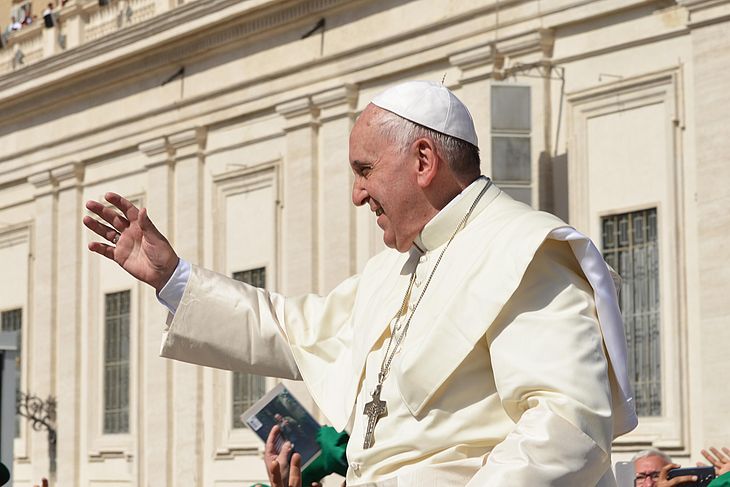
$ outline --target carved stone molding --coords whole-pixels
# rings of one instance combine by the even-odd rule
[[[187,146],[196,145],[202,149],[204,149],[208,132],[202,127],[197,127],[192,129],[187,130],[173,134],[167,137],[168,144],[173,150],[177,151],[182,148]]]
[[[197,127],[192,129],[187,130],[173,134],[167,137],[168,143],[173,155],[172,156],[175,161],[179,161],[185,158],[196,157],[203,159],[207,140],[207,130],[202,127]]]
[[[146,155],[150,159],[145,163],[145,167],[149,170],[151,168],[166,164],[171,165],[173,162],[172,157],[174,150],[168,142],[167,137],[162,137],[141,143],[137,146],[138,150]]]
[[[27,181],[34,186],[37,190],[46,189],[50,189],[50,186],[53,185],[54,181],[50,170],[45,170],[33,174],[27,177]]]
[[[455,54],[449,57],[450,64],[459,68],[462,74],[459,80],[460,84],[486,78],[492,76],[499,78],[501,72],[522,57],[531,56],[530,62],[536,57],[541,60],[550,59],[553,53],[554,39],[554,33],[552,29],[539,28],[534,31],[505,39],[498,40],[466,51]]]
[[[353,115],[356,105],[358,97],[358,90],[356,85],[347,83],[342,86],[323,92],[313,95],[311,99],[313,105],[320,110],[319,119],[321,123],[331,120]]]
[[[138,145],[138,150],[143,153],[149,157],[153,157],[165,153],[165,154],[169,153],[169,146],[166,137],[160,137],[160,138],[144,142]]]
[[[44,101],[51,102],[88,92],[92,87],[108,85],[109,79],[124,79],[131,72],[150,70],[179,63],[183,60],[225,45],[268,32],[304,17],[313,16],[338,5],[347,3],[347,0],[300,0],[293,2],[270,1],[262,5],[247,7],[238,0],[196,0],[146,21],[115,32],[95,41],[84,44],[14,72],[0,76],[0,93],[28,82],[32,84],[34,89],[44,88],[60,81],[52,76],[42,77],[64,70],[64,77],[76,77],[84,80],[60,90],[49,90],[44,96]],[[157,43],[159,47],[149,55],[134,61],[117,63],[129,49],[121,49],[140,42],[146,42],[155,36],[160,39]],[[207,20],[196,32],[180,32],[178,27],[187,23],[200,24],[201,19]],[[33,108],[39,102],[37,98],[18,102],[17,109],[22,110],[22,104],[29,104],[25,109]],[[220,23],[220,12],[227,8],[235,9],[225,23]],[[101,68],[98,63],[88,63],[94,59],[106,59],[112,68]]]
[[[688,24],[689,28],[695,28],[720,22],[725,22],[730,20],[730,0],[678,0],[679,5],[687,9],[690,17]]]
[[[319,115],[319,110],[314,104],[310,96],[306,96],[276,106],[276,112],[283,116],[286,120],[286,124],[285,131],[290,131],[299,129],[308,126],[313,127],[319,125],[318,117]]]
[[[51,177],[58,186],[62,189],[77,187],[83,182],[84,176],[84,166],[82,162],[74,161],[55,168],[50,171]]]

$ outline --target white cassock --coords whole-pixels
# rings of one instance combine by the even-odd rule
[[[611,275],[599,252],[588,239],[553,216],[517,203],[493,184],[481,198],[464,229],[458,233],[446,251],[412,319],[407,335],[394,359],[380,397],[387,402],[387,413],[377,424],[372,448],[362,448],[367,419],[362,412],[375,386],[391,329],[387,325],[400,307],[412,272],[417,272],[410,307],[418,300],[440,253],[487,181],[480,177],[428,223],[408,254],[387,250],[370,259],[361,275],[349,278],[324,297],[312,295],[291,298],[252,287],[194,266],[177,311],[168,321],[161,352],[165,357],[214,367],[303,380],[321,410],[337,430],[349,427],[347,486],[577,486],[616,485],[611,472],[610,450],[612,439],[634,428],[637,422],[626,372],[624,333]]]

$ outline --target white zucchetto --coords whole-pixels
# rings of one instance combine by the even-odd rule
[[[403,118],[441,133],[458,138],[478,147],[478,140],[471,115],[465,105],[447,88],[439,83],[427,81],[408,81],[394,86],[375,96],[371,103],[381,108],[389,111]]]

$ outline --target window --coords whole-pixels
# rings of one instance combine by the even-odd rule
[[[0,330],[4,332],[17,332],[16,376],[16,397],[19,397],[21,390],[21,359],[22,337],[22,309],[13,309],[0,313]],[[20,416],[16,414],[15,431],[15,436],[16,438],[20,436]]]
[[[491,90],[491,151],[492,179],[506,192],[512,197],[529,205],[532,201],[532,194],[531,141],[530,136],[531,130],[530,87],[521,86],[492,85]]]
[[[602,218],[602,231],[604,258],[621,276],[622,282],[619,300],[624,323],[628,348],[628,368],[636,400],[636,409],[639,416],[661,416],[661,360],[660,327],[659,266],[657,240],[657,219],[656,208],[610,216]]]
[[[234,428],[243,426],[240,420],[240,415],[253,405],[253,404],[265,394],[266,388],[265,377],[246,373],[237,372],[233,372],[232,383],[232,424]],[[257,268],[233,273],[233,279],[247,283],[256,287],[264,288],[266,279],[265,272],[265,268]]]
[[[105,324],[104,347],[104,378],[103,433],[110,434],[125,433],[129,432],[129,383],[130,379],[129,368],[130,316],[130,291],[105,294]]]

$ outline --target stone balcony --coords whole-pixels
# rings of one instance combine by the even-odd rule
[[[143,22],[172,8],[170,0],[113,0],[101,7],[98,0],[70,0],[60,9],[55,10],[56,18],[56,26],[50,29],[44,28],[42,19],[8,36],[5,48],[0,50],[0,76],[33,64],[59,53],[96,40],[133,25]]]

